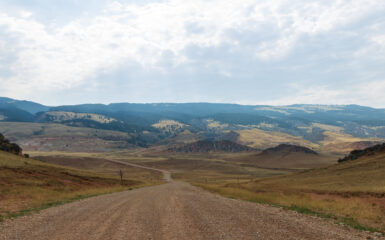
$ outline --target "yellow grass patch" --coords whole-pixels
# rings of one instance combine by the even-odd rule
[[[274,132],[266,131],[258,129],[247,129],[243,130],[236,131],[240,134],[239,141],[251,147],[265,149],[263,148],[273,147],[281,143],[285,143],[303,146],[310,148],[317,147],[317,145],[306,140],[305,141],[302,137],[298,137],[283,133],[279,132]]]
[[[164,129],[174,130],[179,129],[184,127],[188,125],[186,125],[177,121],[171,120],[162,120],[152,125],[153,127],[163,129]]]
[[[217,121],[215,121],[211,119],[207,119],[206,121],[205,119],[208,128],[217,129],[224,129],[229,127],[229,125],[225,123],[221,123]]]

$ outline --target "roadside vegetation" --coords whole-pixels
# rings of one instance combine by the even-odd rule
[[[342,224],[348,225],[359,229],[375,231],[385,231],[385,153],[378,153],[355,160],[337,164],[324,168],[303,171],[303,172],[273,177],[264,178],[248,179],[248,176],[237,176],[232,178],[211,174],[210,177],[205,179],[203,174],[186,174],[188,175],[179,174],[179,178],[188,181],[194,185],[225,196],[240,199],[279,206],[301,212],[334,219]]]
[[[143,176],[137,175],[133,175],[125,168],[123,168],[123,177],[122,182],[119,176],[119,172],[115,170],[114,174],[109,174],[80,170],[72,168],[55,165],[31,159],[24,158],[7,152],[0,151],[0,219],[10,218],[21,215],[55,205],[69,202],[74,200],[92,196],[137,188],[161,183],[161,177],[154,174],[151,178],[147,178],[149,174]]]

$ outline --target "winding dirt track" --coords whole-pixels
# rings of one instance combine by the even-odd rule
[[[140,239],[178,239],[208,240],[225,239],[282,239],[286,240],[293,239],[321,239],[366,239],[365,233],[350,230],[320,219],[276,208],[225,198],[202,190],[182,182],[173,182],[168,172],[160,169],[169,183],[161,185],[85,199],[68,204],[44,210],[41,213],[6,221],[0,225],[0,240],[18,239],[45,240],[87,240],[94,239],[107,240],[112,239],[116,240],[127,239],[131,240]]]

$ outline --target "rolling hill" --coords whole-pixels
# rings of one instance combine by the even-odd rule
[[[310,170],[305,172],[279,177],[275,179],[268,179],[254,182],[255,186],[265,186],[267,187],[275,185],[284,186],[289,189],[293,189],[307,191],[315,191],[319,193],[333,193],[359,195],[371,194],[375,196],[380,196],[385,195],[385,180],[384,176],[385,172],[385,149],[384,145],[376,145],[378,146],[368,148],[364,150],[358,150],[354,151],[348,156],[346,161],[323,168]]]
[[[298,153],[302,153],[312,155],[318,155],[318,153],[308,148],[300,146],[285,144],[281,144],[277,146],[272,148],[265,149],[261,154],[261,155],[268,154],[280,153],[285,154]]]
[[[349,225],[356,228],[374,231],[385,231],[385,225],[385,146],[382,144],[366,149],[353,151],[344,161],[321,168],[311,169],[300,172],[284,175],[272,177],[254,179],[253,181],[247,180],[241,182],[235,179],[231,182],[224,182],[211,180],[211,183],[206,183],[192,179],[192,183],[210,190],[230,197],[271,204],[298,211],[303,213],[307,213],[333,219],[344,225]],[[308,153],[309,156],[318,156],[312,153]],[[270,159],[266,159],[263,163],[267,163]],[[283,159],[279,159],[278,163]],[[268,150],[269,154],[272,152]]]
[[[275,169],[296,170],[307,169],[317,167],[322,167],[327,166],[335,162],[335,157],[329,155],[319,154],[313,150],[305,147],[293,145],[285,144],[280,144],[278,146],[266,149],[259,153],[247,156],[240,157],[239,161],[246,164],[256,167],[270,169]]]

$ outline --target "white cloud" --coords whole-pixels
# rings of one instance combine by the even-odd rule
[[[323,85],[303,86],[295,84],[289,87],[289,91],[290,93],[283,97],[268,101],[252,102],[241,102],[244,104],[252,104],[275,105],[288,105],[301,103],[312,104],[325,104],[336,105],[353,104],[364,105],[381,108],[385,106],[382,101],[385,91],[385,80],[380,81],[364,82],[358,85],[350,86],[345,86],[344,88],[336,89]]]
[[[258,104],[275,105],[288,105],[300,103],[315,104],[341,104],[346,103],[346,99],[340,99],[344,93],[342,90],[330,89],[326,86],[319,85],[317,86],[302,86],[298,84],[294,84],[289,87],[289,94],[283,97],[273,100],[261,102],[258,102]]]
[[[299,1],[283,0],[260,1],[248,0],[218,0],[204,1],[167,0],[160,2],[156,2],[138,5],[116,1],[111,3],[97,16],[74,19],[60,26],[39,22],[32,11],[23,10],[17,15],[10,15],[6,13],[0,13],[0,25],[8,36],[16,40],[11,43],[0,40],[0,55],[2,50],[13,47],[16,60],[12,62],[10,68],[14,74],[10,76],[2,76],[0,71],[0,93],[17,97],[24,97],[27,92],[48,91],[52,89],[69,89],[78,86],[101,72],[111,71],[130,61],[138,63],[147,71],[152,71],[166,74],[180,64],[188,64],[195,61],[205,61],[205,59],[192,59],[183,51],[192,45],[203,48],[212,48],[227,45],[230,51],[244,51],[246,56],[268,62],[283,59],[292,52],[301,42],[304,36],[315,36],[329,33],[356,23],[363,17],[384,8],[384,1],[378,0]],[[322,100],[325,96],[333,100],[340,95],[339,91],[329,90],[325,87],[324,92],[308,89],[301,92],[293,102],[314,102]],[[236,77],[237,73],[230,72],[219,58],[217,62],[208,62],[202,65],[215,68],[219,75],[227,77]],[[248,48],[243,50],[243,40],[231,35],[235,31],[243,37],[251,33],[261,38],[250,41]],[[370,38],[373,44],[384,44],[383,34]],[[166,53],[170,53],[171,64],[165,66],[162,62]],[[359,55],[371,53],[363,47]],[[233,64],[237,64],[236,58]]]

